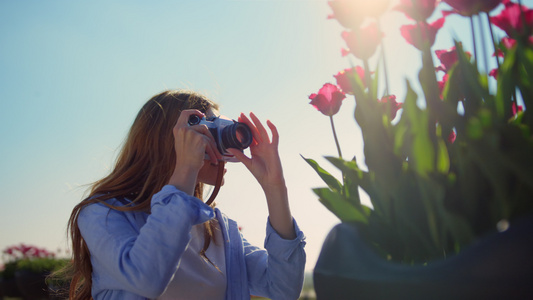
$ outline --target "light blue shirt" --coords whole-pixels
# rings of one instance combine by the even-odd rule
[[[90,251],[93,270],[92,277],[92,295],[95,300],[106,299],[154,299],[161,295],[169,283],[191,238],[190,233],[192,226],[203,223],[213,218],[217,218],[224,238],[227,283],[226,300],[250,299],[250,294],[275,299],[297,299],[302,289],[306,256],[304,250],[305,238],[294,220],[294,225],[297,236],[295,240],[285,240],[280,237],[267,221],[265,249],[252,246],[242,236],[235,221],[228,218],[217,209],[214,211],[200,200],[181,191],[168,184],[152,198],[151,205],[151,214],[140,212],[123,212],[111,209],[102,204],[93,204],[82,209],[79,216],[78,225]],[[113,198],[106,203],[119,206],[124,204]]]

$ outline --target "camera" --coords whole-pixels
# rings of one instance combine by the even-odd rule
[[[214,138],[218,149],[225,161],[234,162],[238,161],[234,156],[227,151],[227,149],[232,148],[242,151],[250,146],[253,140],[252,132],[248,126],[244,123],[229,119],[222,116],[207,118],[196,115],[190,115],[188,122],[189,126],[198,125],[206,125]]]

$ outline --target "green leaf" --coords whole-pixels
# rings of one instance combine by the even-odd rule
[[[404,105],[404,110],[401,120],[407,122],[408,134],[413,140],[412,147],[409,156],[409,163],[412,163],[416,172],[423,175],[434,170],[435,154],[434,146],[430,138],[428,124],[429,118],[427,110],[421,110],[417,105],[415,99],[417,97],[407,96]],[[407,94],[409,95],[414,93],[408,81],[407,84]]]
[[[410,82],[406,79],[407,91],[405,98],[403,107],[404,111],[400,120],[394,128],[394,153],[401,157],[405,157],[410,156],[412,152],[412,148],[413,138],[410,134],[410,119],[406,113],[408,103],[410,105],[414,103],[415,107],[418,99],[418,96],[410,86]]]
[[[334,157],[324,157],[329,161],[336,167],[342,171],[344,175],[345,185],[345,199],[355,205],[360,205],[359,187],[362,186],[363,188],[368,187],[368,178],[366,173],[359,169],[355,160],[350,161],[346,161],[340,158]]]
[[[379,82],[380,76],[379,78],[380,72],[379,73],[380,68],[379,67],[374,70],[374,71],[371,88],[372,86],[372,91],[370,91],[370,96],[371,94],[372,99],[377,100],[378,98],[378,94],[377,94]]]
[[[432,121],[432,123],[436,123],[436,116],[435,112],[438,112],[438,108],[441,104],[440,93],[435,72],[435,65],[433,61],[433,57],[429,48],[429,47],[422,51],[422,68],[419,73],[418,77],[424,93],[425,100],[426,106],[429,111],[433,112],[432,114],[428,114],[428,116]],[[432,135],[435,133],[429,133]]]
[[[515,64],[517,60],[516,53],[516,49],[512,48],[506,53],[505,58],[500,68],[498,75],[498,84],[495,104],[496,108],[497,117],[500,119],[504,118],[508,118],[511,114],[511,105],[510,101],[515,93],[516,82],[516,78]]]
[[[363,82],[361,78],[357,75],[353,76],[349,76],[350,83],[355,99],[365,99],[367,96]],[[351,68],[355,67],[353,64]]]
[[[526,108],[523,119],[525,124],[529,126],[529,127],[533,127],[533,116],[531,113],[531,109],[533,109],[533,49],[523,44],[523,42],[519,42],[518,46],[518,50],[519,60],[522,64],[518,67],[519,71],[518,82],[518,87],[522,96]]]
[[[450,166],[450,160],[448,150],[445,142],[442,136],[442,126],[438,126],[437,129],[438,129],[437,140],[437,159],[436,166],[437,170],[441,173],[448,173]]]
[[[465,112],[465,116],[470,116],[476,113],[481,105],[483,104],[483,99],[489,98],[489,94],[487,85],[482,84],[488,82],[482,79],[484,77],[479,74],[476,66],[472,64],[463,49],[461,44],[456,41],[456,46],[458,58],[458,63],[457,67],[460,72],[462,80],[459,82],[459,86],[465,97],[464,104]]]
[[[467,133],[469,138],[475,140],[481,139],[483,135],[483,127],[481,121],[476,117],[471,117],[468,122],[467,127]]]
[[[302,156],[301,156],[317,173],[321,178],[328,186],[331,189],[335,191],[342,191],[342,184],[333,176],[319,165],[316,161],[312,159],[308,159]]]
[[[368,222],[368,215],[365,213],[370,211],[362,209],[362,207],[359,209],[352,204],[345,200],[342,195],[327,188],[315,188],[313,190],[318,197],[321,203],[322,203],[334,214],[343,222],[357,222],[365,224]]]

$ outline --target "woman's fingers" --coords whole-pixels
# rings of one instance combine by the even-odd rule
[[[251,145],[255,145],[258,143],[271,143],[270,138],[268,133],[266,129],[262,123],[256,115],[250,112],[250,116],[251,120],[245,115],[242,112],[240,118],[239,116],[239,121],[245,123],[251,128],[252,134],[254,138],[254,143]],[[272,142],[277,145],[279,140],[279,135],[277,130],[273,123],[267,120],[267,124],[272,132]]]
[[[260,136],[261,141],[269,143],[270,141],[270,139],[268,133],[263,125],[256,115],[251,112],[250,115],[254,124],[256,127]]]
[[[251,164],[251,159],[248,157],[241,151],[237,149],[231,148],[230,148],[226,150],[242,163],[247,167],[249,167],[250,162]]]
[[[179,143],[186,143],[178,146],[183,148],[188,146],[197,147],[201,147],[209,157],[210,161],[214,164],[218,164],[218,160],[222,160],[222,156],[218,151],[215,140],[207,126],[202,124],[190,126],[188,122],[190,117],[194,115],[201,117],[206,116],[201,111],[193,109],[182,111],[175,126],[175,138],[179,140]],[[191,143],[189,139],[199,138],[203,141],[201,146],[193,142]],[[179,134],[176,133],[182,131],[182,138],[178,138]],[[192,148],[188,151],[194,151]]]
[[[206,125],[195,125],[190,127],[191,129],[201,133],[203,135],[205,152],[209,157],[210,161],[214,164],[218,164],[218,160],[222,159],[222,157],[217,148],[216,143],[211,133],[207,127]]]
[[[279,134],[275,125],[269,120],[267,120],[267,124],[270,129],[272,133],[272,144],[276,145],[276,147],[279,143]]]
[[[176,127],[180,128],[189,126],[188,122],[191,115],[196,115],[202,118],[206,115],[205,114],[198,110],[194,109],[190,109],[188,110],[183,110],[180,114],[175,127]]]
[[[258,131],[256,127],[244,113],[241,113],[241,114],[239,118],[239,122],[245,123],[249,127],[252,132],[253,140],[251,146],[255,146],[257,143],[261,141],[259,132]]]

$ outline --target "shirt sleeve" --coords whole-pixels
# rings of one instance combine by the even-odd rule
[[[251,245],[244,239],[245,256],[247,268],[248,279],[251,293],[254,295],[266,297],[273,299],[298,299],[300,295],[303,285],[306,256],[304,249],[306,243],[304,234],[299,228],[295,220],[293,223],[297,237],[292,240],[284,240],[273,228],[268,220],[265,241],[265,250]]]
[[[193,225],[204,223],[208,220],[214,218],[214,211],[198,199],[187,194],[167,184],[161,191],[154,195],[151,201],[151,212],[144,225],[136,226],[127,215],[133,212],[124,212],[112,209],[102,204],[92,204],[86,207],[80,212],[78,223],[81,233],[85,240],[91,254],[91,261],[93,268],[93,282],[97,281],[102,290],[125,290],[149,298],[156,298],[163,292],[170,281],[178,266],[180,258],[190,240],[190,232]]]

